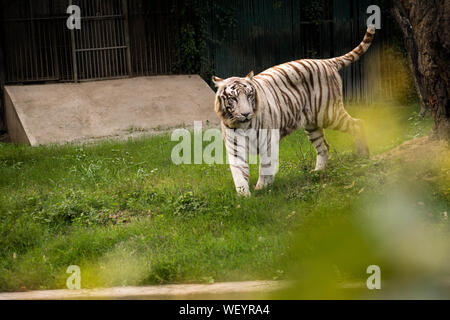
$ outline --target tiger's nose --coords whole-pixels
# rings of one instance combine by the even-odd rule
[[[251,112],[247,112],[249,113],[242,113],[242,116],[246,118],[247,119],[251,119],[253,115]]]

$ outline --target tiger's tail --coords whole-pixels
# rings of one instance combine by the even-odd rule
[[[328,60],[336,66],[337,70],[341,70],[343,68],[348,66],[359,59],[369,48],[374,38],[375,32],[375,27],[372,25],[370,25],[367,30],[363,40],[357,47],[350,52],[342,56],[330,59]]]

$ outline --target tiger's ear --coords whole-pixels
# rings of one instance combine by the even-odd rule
[[[219,87],[224,80],[224,79],[214,76],[212,76],[212,80],[216,87]]]
[[[254,73],[253,70],[251,71],[247,74],[246,78],[252,79],[254,77]]]

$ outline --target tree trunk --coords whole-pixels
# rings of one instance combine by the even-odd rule
[[[5,60],[3,52],[3,45],[4,45],[2,37],[3,30],[2,29],[1,30],[2,26],[0,22],[0,143],[1,141],[1,137],[3,133],[7,131],[5,118],[4,103],[4,87],[6,75]],[[0,2],[0,10],[2,9],[2,5]]]
[[[441,139],[450,140],[450,70],[449,66],[450,60],[450,0],[394,0],[393,14],[399,25],[404,37],[409,62],[414,78],[415,83],[422,105],[422,111],[430,110],[435,122],[432,132],[431,137]]]

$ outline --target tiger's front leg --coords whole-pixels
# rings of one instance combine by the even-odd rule
[[[233,130],[227,130],[224,134],[225,144],[229,163],[234,183],[238,194],[243,196],[250,197],[249,182],[249,165],[247,159],[247,149],[245,143],[245,137],[240,135],[239,133]]]
[[[230,164],[230,168],[232,173],[233,178],[237,193],[242,196],[249,197],[251,194],[249,188],[249,168],[247,163],[244,164],[234,165],[236,164]]]

